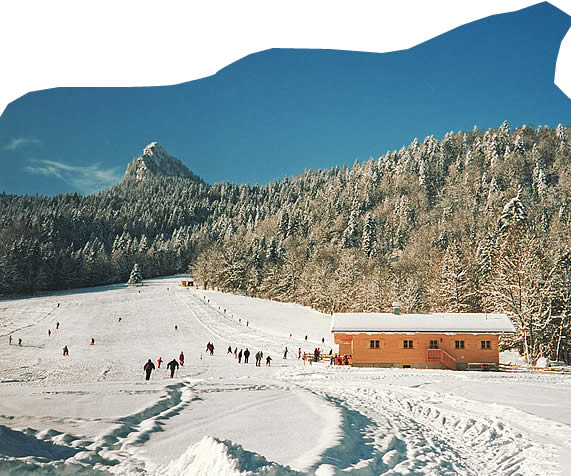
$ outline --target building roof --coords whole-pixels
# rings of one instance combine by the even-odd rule
[[[515,328],[506,314],[462,313],[426,313],[404,314],[397,315],[392,313],[337,313],[332,316],[331,327],[331,332],[354,334],[359,333],[463,333],[469,334],[479,333],[502,334],[515,332]]]

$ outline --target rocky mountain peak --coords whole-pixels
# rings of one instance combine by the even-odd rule
[[[138,180],[144,180],[150,177],[176,177],[189,178],[198,181],[202,180],[189,170],[184,164],[174,157],[168,154],[162,146],[157,142],[152,142],[145,147],[141,156],[134,159],[127,167],[124,178]]]

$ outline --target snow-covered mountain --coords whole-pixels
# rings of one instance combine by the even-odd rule
[[[144,148],[142,155],[134,159],[127,167],[125,174],[124,179],[129,179],[144,180],[151,177],[176,177],[189,178],[196,181],[203,182],[200,178],[189,170],[184,164],[174,157],[168,154],[158,142],[152,142]]]

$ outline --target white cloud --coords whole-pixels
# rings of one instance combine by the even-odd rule
[[[32,144],[40,144],[41,140],[36,138],[30,137],[19,137],[13,138],[3,148],[4,150],[13,151],[18,149],[24,146]]]
[[[90,194],[117,184],[121,179],[121,175],[116,168],[106,169],[101,168],[100,164],[96,164],[87,166],[75,166],[52,160],[38,159],[29,159],[30,164],[25,167],[26,171],[33,174],[55,177],[71,185],[81,193]]]

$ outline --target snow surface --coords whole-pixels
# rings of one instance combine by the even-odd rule
[[[331,317],[300,306],[179,287],[180,278],[148,280],[141,289],[118,285],[0,301],[0,474],[133,474],[176,475],[313,474],[317,475],[438,474],[571,474],[571,376],[554,374],[458,372],[434,370],[333,367],[324,362],[309,364],[297,359],[297,348],[310,353],[316,347],[336,350],[329,332]],[[183,350],[186,364],[170,380],[165,365]],[[233,354],[226,354],[227,345],[252,351],[249,364],[239,364]],[[162,356],[164,364],[145,382],[143,363]],[[259,349],[273,358],[270,366],[255,367],[254,355]],[[208,340],[216,345],[213,357],[204,351]],[[517,361],[518,355],[503,354],[502,361]],[[69,347],[69,357],[61,355],[64,344]],[[289,347],[288,359],[282,359],[285,346]]]
[[[335,332],[353,333],[362,332],[392,332],[455,333],[514,333],[515,329],[509,318],[504,314],[464,313],[423,313],[407,314],[375,313],[335,313],[330,329]]]

